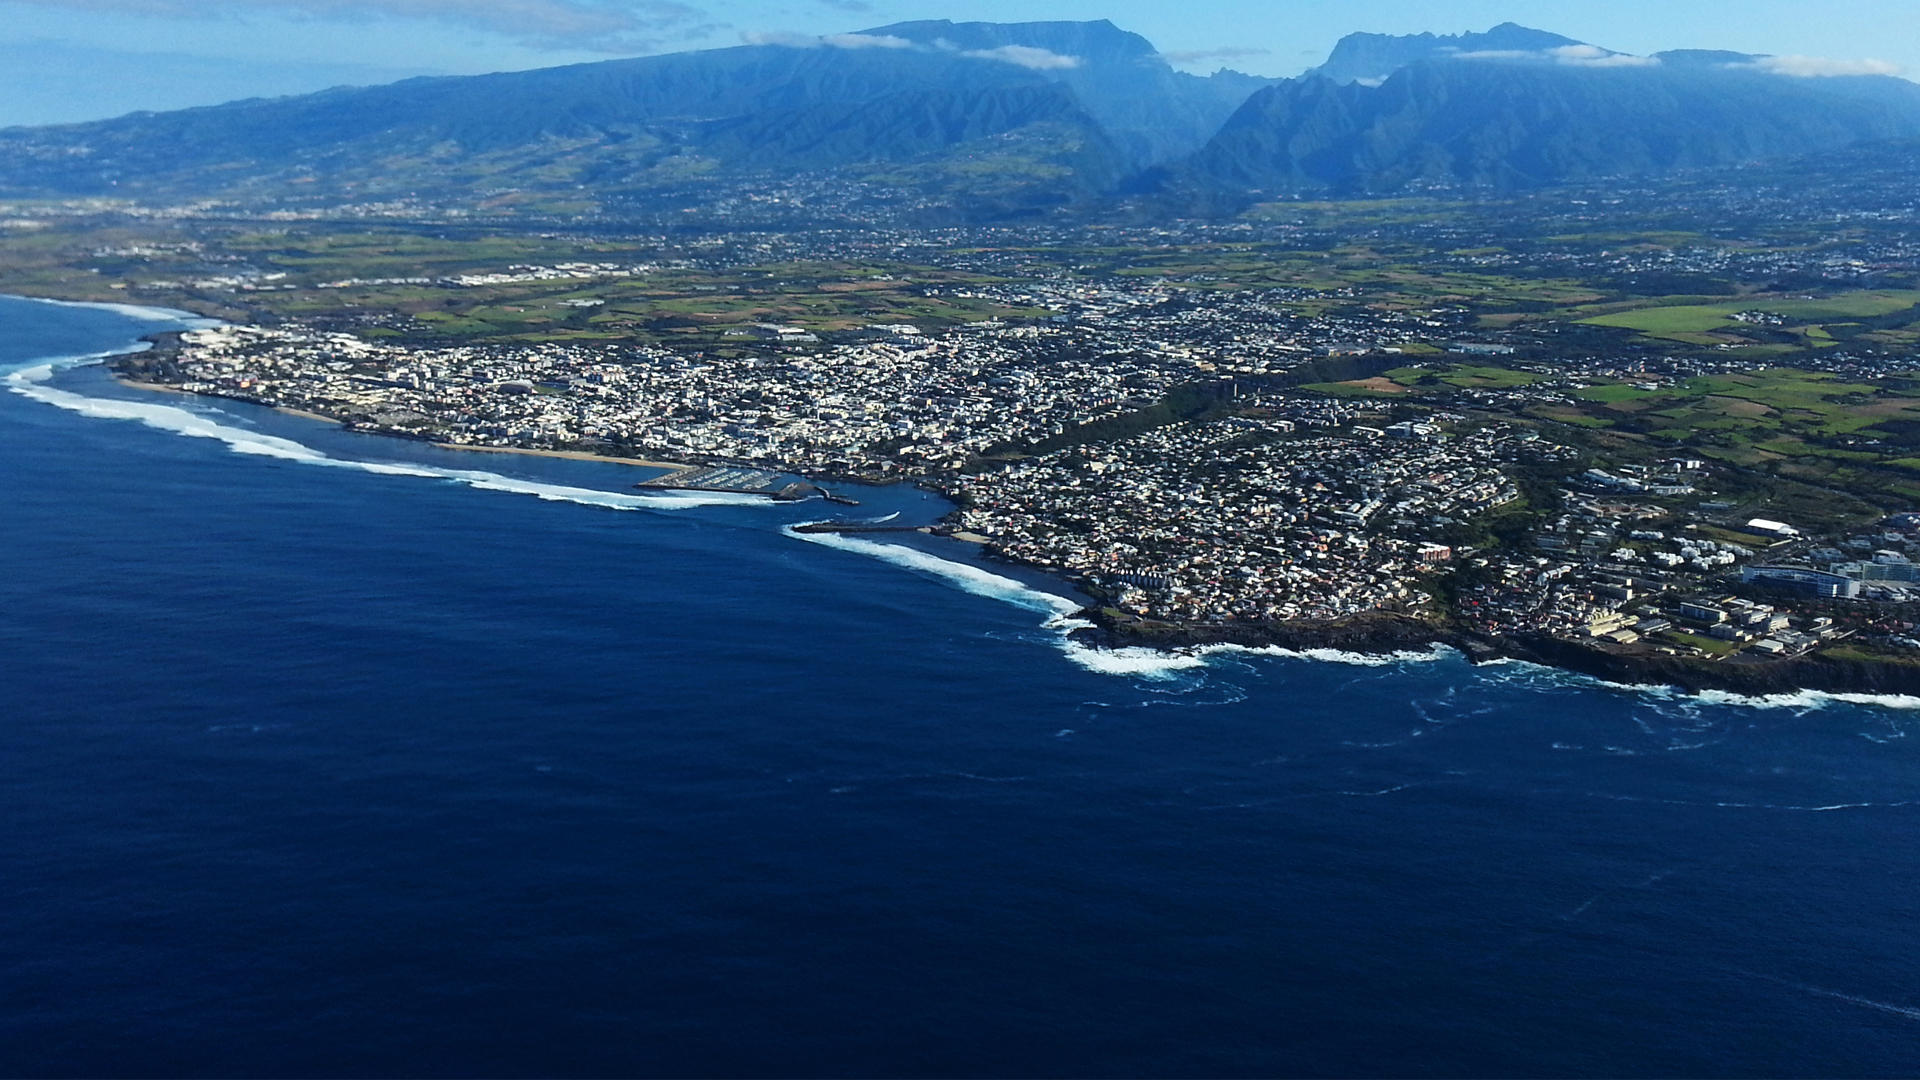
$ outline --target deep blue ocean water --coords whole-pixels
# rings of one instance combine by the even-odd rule
[[[0,396],[0,1074],[46,1076],[630,1075],[634,1076],[1913,1075],[1920,1063],[1920,711],[1812,695],[1755,703],[1632,691],[1515,665],[1473,669],[1455,657],[1381,664],[1235,653],[1175,661],[1078,655],[1062,643],[1060,586],[978,562],[959,544],[833,549],[781,532],[823,508],[637,496],[630,466],[435,450],[242,405],[118,387],[98,367],[15,373]],[[116,348],[167,324],[106,310],[0,299],[0,372]],[[919,491],[864,490],[861,513],[930,521],[944,506]]]

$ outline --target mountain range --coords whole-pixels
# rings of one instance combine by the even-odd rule
[[[1485,32],[1450,36],[1351,34],[1322,65],[1293,80],[1265,79],[1224,69],[1207,78],[1178,71],[1146,40],[1106,22],[906,22],[837,36],[767,38],[736,47],[481,76],[429,78],[76,124],[0,130],[0,191],[16,195],[365,200],[403,196],[505,203],[532,198],[600,202],[805,175],[887,185],[969,205],[976,218],[1028,214],[1132,192],[1213,204],[1287,195],[1387,193],[1417,189],[1515,189],[1612,176],[1640,176],[1827,151],[1856,143],[1920,137],[1920,85],[1886,75],[1820,74],[1763,56],[1691,50],[1639,58],[1509,22]]]

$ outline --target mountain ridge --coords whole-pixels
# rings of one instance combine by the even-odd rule
[[[1801,77],[1765,56],[1686,49],[1639,58],[1511,22],[1466,35],[1348,35],[1320,66],[1293,80],[1266,79],[1224,70],[1206,78],[1175,70],[1150,42],[1107,21],[1003,23],[921,20],[832,35],[480,76],[436,77],[67,125],[0,130],[0,191],[14,195],[325,200],[390,199],[643,205],[650,199],[698,200],[702,188],[748,191],[762,179],[814,174],[844,186],[883,176],[885,185],[987,216],[1101,208],[1113,194],[1150,193],[1166,213],[1240,205],[1253,198],[1449,189],[1505,189],[1734,164],[1920,135],[1920,85],[1881,75]]]

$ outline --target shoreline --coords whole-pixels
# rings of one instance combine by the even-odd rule
[[[1755,664],[1727,664],[1677,656],[1639,654],[1563,638],[1536,634],[1486,637],[1402,615],[1374,612],[1328,622],[1205,625],[1124,622],[1095,607],[1075,615],[1094,625],[1073,632],[1077,641],[1096,648],[1145,647],[1172,654],[1218,645],[1303,651],[1329,649],[1372,656],[1387,656],[1445,646],[1460,652],[1472,665],[1511,660],[1572,672],[1618,685],[1670,687],[1691,694],[1718,691],[1758,697],[1806,692],[1920,696],[1920,664],[1833,658],[1817,652]]]
[[[1080,644],[1099,649],[1144,648],[1175,655],[1214,645],[1306,651],[1328,649],[1373,656],[1390,656],[1444,645],[1461,652],[1473,665],[1512,659],[1584,675],[1615,684],[1671,687],[1687,693],[1722,691],[1757,697],[1806,691],[1920,696],[1920,664],[1829,658],[1817,652],[1758,664],[1727,665],[1685,657],[1624,652],[1598,644],[1535,634],[1485,637],[1442,624],[1384,612],[1371,612],[1329,622],[1177,624],[1115,619],[1095,604],[1075,615],[1091,625],[1071,633]],[[671,470],[694,466],[574,451],[429,442],[440,449],[535,456]],[[1051,570],[1006,557],[989,537],[970,534],[948,537],[972,546],[988,559],[1047,576],[1073,593],[1083,588]],[[193,392],[128,376],[115,363],[143,353],[130,353],[102,359],[120,383],[134,388],[181,394]],[[340,425],[343,420],[283,406],[268,406],[283,413]],[[946,497],[940,489],[915,483],[928,492]],[[404,438],[387,431],[366,433]]]

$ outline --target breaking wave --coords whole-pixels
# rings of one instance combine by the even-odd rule
[[[1459,655],[1457,651],[1447,646],[1437,644],[1427,651],[1401,650],[1388,653],[1363,653],[1327,648],[1314,648],[1299,650],[1276,646],[1245,646],[1233,644],[1220,644],[1200,647],[1195,651],[1201,654],[1234,654],[1263,656],[1370,667],[1382,667],[1410,663],[1428,663],[1448,659]]]
[[[1072,631],[1093,625],[1072,617],[1082,606],[1074,600],[1027,586],[1016,580],[970,564],[945,559],[914,548],[835,533],[803,533],[788,525],[783,531],[793,538],[873,558],[938,579],[972,594],[997,600],[1046,616],[1041,627],[1053,634],[1061,651],[1078,666],[1100,674],[1161,680],[1173,678],[1180,672],[1205,666],[1204,656],[1171,654],[1145,648],[1103,649],[1089,647],[1071,638]]]

